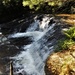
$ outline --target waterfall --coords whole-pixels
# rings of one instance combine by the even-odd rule
[[[15,38],[30,37],[32,41],[32,43],[27,45],[24,45],[22,48],[25,50],[20,52],[20,53],[13,57],[9,57],[12,59],[14,59],[14,69],[15,67],[14,75],[18,75],[16,74],[21,73],[23,75],[45,75],[44,70],[44,62],[50,53],[51,52],[53,51],[54,46],[51,44],[55,41],[54,40],[50,41],[48,41],[48,37],[49,38],[53,35],[54,31],[55,33],[54,26],[57,24],[55,23],[50,24],[50,22],[52,18],[48,17],[49,16],[45,16],[41,19],[43,20],[41,22],[40,20],[36,18],[33,23],[31,23],[29,28],[27,28],[26,32],[20,33],[21,32],[13,34],[8,36],[8,38]]]

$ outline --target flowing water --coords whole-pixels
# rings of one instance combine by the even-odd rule
[[[15,75],[45,75],[44,70],[45,61],[49,54],[53,52],[55,44],[57,43],[57,41],[60,37],[61,36],[59,30],[60,32],[60,28],[55,26],[60,26],[58,25],[54,22],[54,17],[50,17],[50,16],[45,15],[41,17],[40,18],[36,16],[33,18],[33,22],[30,24],[29,25],[28,29],[27,27],[25,31],[26,32],[19,32],[21,31],[17,32],[14,32],[6,37],[9,39],[15,39],[26,38],[30,38],[28,39],[32,42],[28,43],[29,41],[24,42],[26,43],[25,45],[23,42],[23,44],[20,49],[23,51],[20,51],[17,55],[8,57],[13,60],[14,74]],[[24,39],[23,40],[18,43],[22,43]],[[17,49],[19,48],[17,47],[16,47]]]

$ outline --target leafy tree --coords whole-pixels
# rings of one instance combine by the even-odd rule
[[[23,0],[23,6],[29,6],[30,9],[38,9],[40,6],[42,4],[46,1],[43,0]]]

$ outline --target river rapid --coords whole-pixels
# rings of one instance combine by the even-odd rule
[[[13,61],[14,75],[45,75],[44,68],[45,62],[49,54],[53,52],[55,44],[56,45],[58,41],[58,40],[62,38],[63,36],[63,34],[61,32],[62,29],[66,27],[62,25],[61,24],[57,19],[56,20],[54,16],[48,14],[45,14],[41,15],[34,15],[24,19],[24,18],[14,20],[6,24],[6,27],[5,24],[0,24],[0,66],[1,64],[0,71],[0,75],[9,74],[9,61]]]

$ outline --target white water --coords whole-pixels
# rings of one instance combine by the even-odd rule
[[[48,56],[50,52],[54,51],[53,50],[53,46],[47,47],[52,44],[52,40],[51,42],[47,42],[47,38],[48,40],[49,36],[53,36],[51,35],[53,34],[55,30],[54,29],[55,23],[51,25],[49,25],[50,19],[50,18],[45,16],[43,19],[44,20],[40,22],[39,20],[35,20],[35,22],[33,22],[27,30],[26,32],[22,33],[16,33],[9,36],[9,38],[16,38],[27,37],[31,37],[31,41],[32,40],[34,41],[30,44],[22,46],[24,47],[22,48],[26,51],[23,51],[19,54],[13,57],[10,58],[15,59],[14,63],[14,67],[18,69],[19,70],[13,73],[22,73],[24,75],[45,75],[44,70],[44,62]],[[37,29],[38,27],[38,31]]]

